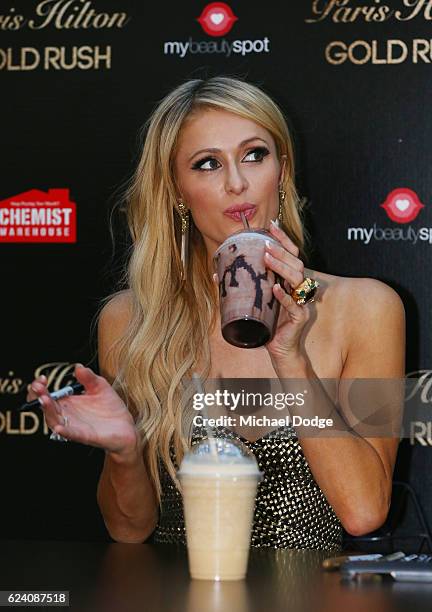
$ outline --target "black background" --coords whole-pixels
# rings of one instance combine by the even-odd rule
[[[191,55],[182,58],[163,54],[165,41],[211,40],[196,21],[205,2],[152,3],[151,12],[147,5],[129,1],[95,0],[91,6],[99,12],[126,11],[130,19],[123,29],[60,30],[51,25],[42,30],[0,31],[0,48],[95,45],[112,47],[112,69],[68,70],[0,71],[2,152],[0,200],[33,189],[68,188],[77,206],[77,244],[0,244],[2,291],[2,320],[0,378],[6,378],[11,370],[22,382],[20,394],[0,393],[0,411],[12,411],[24,401],[25,389],[39,365],[51,362],[81,362],[95,366],[95,343],[92,325],[102,299],[114,289],[126,242],[120,231],[122,212],[115,212],[113,219],[118,241],[114,250],[109,233],[110,213],[135,165],[139,151],[139,131],[155,104],[183,79],[224,74],[244,77],[268,91],[288,115],[295,142],[299,193],[308,200],[306,223],[311,236],[308,265],[333,274],[381,279],[396,289],[404,301],[407,317],[407,372],[431,369],[432,353],[430,330],[430,243],[372,241],[369,245],[347,240],[347,227],[398,227],[380,207],[389,192],[400,186],[415,190],[425,207],[411,224],[415,229],[432,226],[430,207],[432,126],[430,120],[431,64],[406,62],[399,65],[330,65],[323,54],[329,41],[378,40],[382,49],[387,39],[431,38],[432,24],[420,16],[408,22],[366,23],[304,23],[311,14],[311,0],[263,3],[240,1],[229,3],[238,18],[226,40],[270,38],[270,52],[245,56]],[[0,536],[96,539],[108,537],[94,498],[104,452],[75,444],[55,444],[40,430],[30,436],[0,432],[0,456],[3,494],[0,509]],[[396,473],[412,482],[432,525],[431,450],[425,447],[402,442]],[[33,16],[38,2],[2,1],[0,14],[7,14],[11,6],[27,17]],[[368,0],[349,3],[349,7],[374,4]],[[404,7],[402,0],[386,3],[395,8]]]

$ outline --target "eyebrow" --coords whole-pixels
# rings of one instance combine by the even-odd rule
[[[190,161],[196,156],[199,154],[208,152],[209,153],[220,153],[222,149],[216,148],[206,148],[195,152],[189,157],[188,161]],[[259,140],[263,142],[268,146],[269,146],[266,140],[263,139],[259,137],[253,136],[240,142],[238,146],[241,147],[247,144],[252,141]]]

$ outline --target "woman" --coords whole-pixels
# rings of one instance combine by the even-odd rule
[[[236,79],[221,77],[186,82],[167,95],[149,119],[143,153],[128,193],[128,219],[134,246],[128,270],[129,289],[109,300],[99,319],[99,358],[102,377],[79,365],[75,377],[85,385],[86,394],[52,402],[42,377],[31,386],[41,401],[49,427],[65,438],[106,449],[106,457],[98,488],[98,500],[108,531],[116,541],[143,542],[155,531],[156,541],[185,541],[181,497],[175,483],[175,471],[188,445],[206,435],[204,431],[192,431],[193,439],[185,439],[180,418],[183,383],[195,370],[204,378],[229,377],[303,379],[313,386],[313,405],[329,407],[329,398],[318,383],[319,379],[396,378],[404,377],[404,311],[400,299],[392,289],[377,280],[343,278],[303,268],[303,235],[295,186],[292,144],[283,115],[274,102],[257,87]],[[352,433],[338,438],[320,437],[298,439],[291,428],[283,428],[274,436],[242,441],[251,447],[265,476],[258,491],[252,545],[263,546],[335,549],[340,545],[342,528],[355,535],[371,532],[384,522],[390,503],[392,474],[397,450],[398,438],[366,438]],[[263,348],[243,349],[229,345],[221,336],[216,278],[212,279],[212,255],[226,237],[241,228],[240,209],[248,217],[251,227],[267,227],[280,246],[267,248],[266,265],[284,279],[272,289],[281,307],[275,336]],[[319,300],[299,306],[290,294],[307,276],[319,282]],[[343,398],[338,398],[340,407],[335,419],[345,419]],[[233,431],[221,433],[238,438]]]

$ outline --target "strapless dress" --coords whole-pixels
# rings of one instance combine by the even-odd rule
[[[246,445],[254,454],[259,468],[264,474],[257,490],[253,525],[251,537],[251,546],[262,547],[331,550],[340,550],[342,545],[342,526],[332,507],[315,481],[297,438],[295,430],[289,426],[283,426],[254,441],[249,441],[235,432],[223,427],[218,427],[215,431],[217,436],[239,441]],[[162,492],[161,499],[160,516],[154,535],[154,541],[161,543],[173,543],[186,544],[182,497],[162,461],[160,471]],[[205,427],[195,427],[192,436],[192,445],[207,437]],[[173,451],[171,455],[176,467],[175,459]]]

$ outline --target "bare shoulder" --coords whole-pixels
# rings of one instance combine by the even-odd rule
[[[335,330],[334,340],[340,348],[344,363],[343,375],[349,378],[389,377],[403,376],[404,370],[405,342],[405,312],[403,303],[397,292],[384,282],[370,278],[356,278],[342,277],[311,271],[311,275],[320,283],[320,294],[317,305],[317,311],[321,309],[321,325]]]
[[[106,303],[100,313],[98,323],[98,347],[99,363],[101,374],[111,381],[115,378],[117,371],[117,366],[114,349],[117,342],[126,332],[132,316],[132,294],[128,289],[117,293]]]
[[[354,278],[331,275],[316,271],[308,270],[307,274],[318,280],[320,287],[321,300],[325,310],[337,307],[337,311],[343,316],[345,312],[350,319],[355,315],[360,320],[382,314],[399,316],[404,313],[403,303],[397,292],[391,287],[382,281],[371,278]]]
[[[132,292],[129,290],[125,290],[117,293],[113,296],[110,299],[104,306],[101,311],[99,319],[101,324],[116,324],[130,318],[132,309]]]

